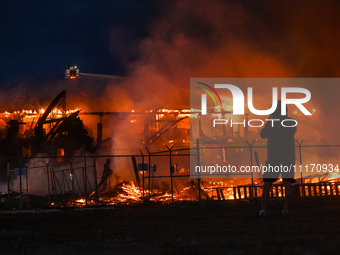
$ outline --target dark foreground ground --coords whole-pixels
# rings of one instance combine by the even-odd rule
[[[300,254],[338,254],[340,247],[340,198],[313,198],[303,199],[293,200],[291,216],[285,219],[281,215],[282,201],[275,200],[271,201],[269,214],[266,219],[252,218],[252,214],[258,210],[260,202],[211,202],[159,205],[143,205],[123,206],[107,209],[103,208],[54,212],[20,213],[11,213],[0,211],[0,254],[141,254]]]

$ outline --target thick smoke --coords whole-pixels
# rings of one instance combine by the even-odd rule
[[[110,47],[117,58],[120,51],[120,58],[127,67],[128,72],[124,79],[114,80],[97,80],[84,77],[74,90],[70,89],[68,99],[70,108],[79,108],[85,111],[144,111],[160,108],[189,108],[189,82],[191,77],[274,77],[278,78],[293,77],[339,77],[339,46],[338,26],[340,18],[338,14],[339,4],[336,0],[326,3],[315,1],[296,1],[292,2],[282,1],[216,1],[171,1],[164,6],[162,16],[152,23],[147,37],[124,48],[124,43],[130,35],[120,28],[111,28],[109,36],[111,43]],[[317,85],[313,85],[317,93],[313,92],[310,107],[316,110],[316,119],[303,121],[296,136],[303,138],[302,133],[312,137],[334,138],[338,136],[339,120],[333,115],[340,110],[338,102],[339,88],[333,87],[331,94]],[[140,135],[143,131],[143,118],[139,117],[133,124],[128,119],[120,120],[103,117],[104,123],[110,123],[104,131],[105,136],[113,136],[113,149],[132,148],[137,149],[144,146],[140,141]],[[56,95],[66,84],[60,82],[53,86],[47,85],[37,94],[39,98],[51,94]],[[95,130],[99,117],[84,118],[85,124]],[[129,49],[139,56],[137,60],[131,61],[130,54]],[[267,94],[258,92],[254,89],[255,96],[265,98]],[[47,103],[40,101],[42,106]]]
[[[339,51],[337,46],[339,39],[335,34],[339,18],[334,9],[339,7],[335,0],[329,7],[316,1],[306,7],[301,1],[292,3],[280,2],[263,3],[243,1],[239,2],[233,1],[227,3],[222,1],[177,1],[170,4],[165,8],[162,17],[155,21],[150,28],[150,35],[139,43],[139,59],[129,65],[129,72],[126,78],[119,84],[120,90],[113,86],[108,86],[106,90],[107,99],[114,105],[115,97],[124,91],[124,98],[129,97],[130,107],[124,107],[120,109],[150,110],[156,107],[179,108],[189,108],[189,79],[193,77],[275,77],[279,78],[292,77],[335,77],[339,74],[336,67],[339,60],[335,51]],[[317,134],[330,138],[337,132],[331,127],[332,132],[321,132],[326,129],[324,124],[326,119],[332,118],[332,113],[336,105],[330,105],[326,95],[327,89],[318,94],[318,85],[313,85],[315,89],[309,107],[317,110],[318,120],[306,123],[300,131],[316,126],[309,135]],[[114,42],[118,41],[122,33],[112,29],[110,37]],[[255,96],[266,98],[270,93],[265,93],[254,88]],[[332,91],[331,98],[336,99],[340,92],[334,87],[337,91]]]
[[[194,1],[176,1],[165,9],[163,16],[151,26],[149,37],[140,42],[140,58],[131,64],[127,79],[121,84],[123,88],[127,89],[137,110],[156,107],[179,108],[189,108],[189,79],[193,77],[245,77],[249,78],[262,77],[282,78],[295,77],[337,77],[339,73],[337,67],[339,63],[337,27],[339,23],[339,17],[334,10],[339,10],[339,4],[333,0],[329,6],[319,2],[314,2],[307,6],[302,1],[291,3],[277,1],[268,3],[250,2]],[[322,88],[322,84],[306,84],[312,93],[312,100],[307,106],[308,110],[316,109],[315,115],[308,119],[294,113],[296,109],[289,109],[289,114],[300,122],[296,138],[314,142],[318,139],[338,139],[339,120],[333,114],[340,109],[336,103],[340,90],[335,86]],[[304,163],[328,163],[338,156],[336,150],[318,150],[318,154],[310,152],[304,155]],[[255,96],[263,102],[271,96],[269,92],[254,89]],[[129,134],[128,138],[123,136],[123,141],[132,139],[128,144],[134,144],[135,139]],[[262,109],[268,109],[271,105],[267,105]],[[315,155],[325,155],[322,159]]]
[[[338,77],[338,44],[337,27],[340,22],[336,11],[339,7],[338,1],[331,1],[326,5],[315,0],[306,6],[302,1],[291,3],[276,1],[267,2],[231,1],[217,1],[170,1],[162,7],[162,15],[149,26],[149,36],[138,42],[132,40],[132,35],[121,27],[112,27],[108,36],[111,41],[109,46],[115,57],[119,58],[125,64],[128,71],[125,79],[110,79],[85,76],[75,84],[69,84],[64,81],[57,81],[50,84],[42,84],[39,91],[25,91],[30,98],[34,98],[39,107],[46,107],[53,97],[63,89],[68,89],[68,107],[83,109],[83,111],[144,111],[156,108],[189,108],[189,78],[195,77]],[[311,99],[317,101],[319,95],[313,94]],[[139,57],[134,62],[131,55]]]
[[[241,1],[232,1],[227,3],[223,1],[176,1],[168,4],[164,9],[163,15],[150,26],[150,35],[138,43],[137,49],[139,58],[135,61],[128,63],[128,75],[117,84],[107,86],[100,102],[96,102],[97,107],[121,111],[143,111],[160,108],[189,108],[189,82],[191,77],[245,77],[249,78],[262,77],[286,78],[291,77],[337,77],[339,70],[335,67],[339,65],[338,52],[339,37],[336,35],[339,18],[335,11],[340,5],[334,0],[329,6],[315,1],[307,6],[302,1],[291,3],[277,1],[268,3]],[[312,99],[307,109],[317,109],[313,118],[308,119],[293,114],[295,109],[290,109],[290,115],[298,120],[300,124],[296,138],[303,139],[336,138],[338,122],[333,113],[340,109],[335,103],[339,94],[339,88],[332,86],[332,94],[328,96],[329,91],[321,89],[319,84],[308,85],[312,90]],[[143,121],[141,117],[134,125],[127,121],[112,122],[114,133],[114,150],[144,147],[139,141],[143,128]],[[112,29],[109,37],[112,41],[111,48],[115,47],[117,41],[124,40],[125,34],[119,29]],[[254,88],[254,95],[262,102],[271,95],[269,91]],[[122,61],[127,64],[127,58],[122,57]],[[265,105],[263,109],[268,109],[271,105]],[[334,125],[327,124],[331,120]],[[122,55],[126,53],[121,49]]]

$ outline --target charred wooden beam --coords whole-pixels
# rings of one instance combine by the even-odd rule
[[[137,164],[136,157],[134,156],[132,156],[132,161],[134,169],[134,171],[136,179],[137,185],[140,186],[140,181],[138,169]]]

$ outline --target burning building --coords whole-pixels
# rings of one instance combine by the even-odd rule
[[[18,150],[21,156],[37,155],[39,153],[47,153],[51,155],[56,155],[60,152],[60,156],[67,155],[72,155],[73,152],[80,149],[84,149],[88,151],[93,151],[93,139],[89,137],[87,131],[79,117],[80,110],[66,110],[66,91],[61,91],[46,109],[34,110],[25,110],[9,112],[5,112],[1,114],[1,119],[8,124],[7,129],[3,129],[2,155],[7,156],[18,156]]]

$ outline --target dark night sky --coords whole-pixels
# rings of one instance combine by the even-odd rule
[[[90,106],[93,95],[102,97],[101,104],[94,105],[101,110],[108,110],[114,107],[106,102],[118,102],[117,107],[124,103],[126,108],[143,106],[147,109],[160,106],[171,97],[168,107],[188,107],[188,87],[190,77],[339,77],[340,55],[340,17],[339,13],[340,5],[337,0],[319,1],[284,1],[222,0],[200,1],[187,0],[159,1],[155,0],[101,1],[63,1],[10,1],[0,0],[0,105],[6,108],[9,100],[16,108],[25,107],[25,103],[15,103],[6,93],[11,92],[23,102],[28,98],[33,102],[46,103],[65,86],[63,72],[69,62],[76,62],[84,73],[124,76],[124,81],[118,84],[111,81],[102,82],[84,77],[77,89],[83,93],[78,100]],[[24,90],[36,89],[35,93],[26,96]]]
[[[125,65],[126,61],[132,61],[138,57],[137,51],[130,50],[134,43],[142,39],[148,34],[148,24],[160,13],[160,7],[155,3],[159,2],[150,0],[144,1],[133,0],[125,1],[94,1],[90,0],[84,1],[0,1],[0,85],[14,79],[19,81],[33,77],[40,79],[45,79],[63,77],[63,71],[69,62],[77,62],[84,72],[101,74],[124,75],[126,71]],[[120,54],[127,57],[123,62],[121,57],[109,47],[111,30],[119,31],[121,36],[120,42],[132,46],[125,51],[119,44]]]

